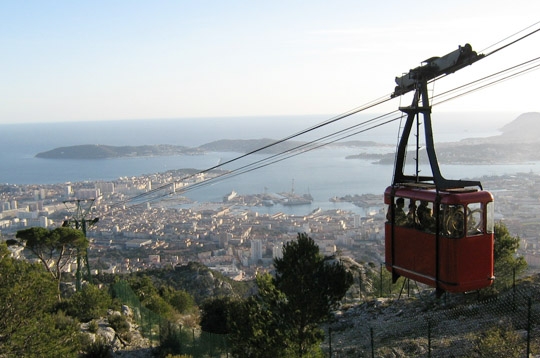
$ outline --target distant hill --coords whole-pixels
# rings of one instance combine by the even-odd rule
[[[478,138],[467,138],[458,142],[446,143],[435,143],[435,148],[437,155],[437,160],[442,164],[497,164],[520,163],[531,161],[540,161],[540,112],[529,112],[521,115],[511,122],[501,128],[502,134],[497,136]],[[379,154],[360,153],[346,158],[351,159],[373,159],[376,164],[394,165],[395,153]],[[427,162],[427,156],[422,148],[419,156],[421,164]],[[416,157],[415,153],[409,152],[408,157],[412,158]]]
[[[540,142],[540,112],[530,112],[519,115],[514,121],[507,124],[501,128],[502,134],[500,139],[507,140],[516,140],[522,142]]]
[[[481,138],[469,138],[461,140],[459,143],[464,144],[486,144],[517,143],[540,143],[540,112],[530,112],[519,115],[516,119],[500,128],[501,134],[496,136]]]
[[[498,164],[526,162],[529,161],[540,161],[540,113],[536,112],[532,112],[522,114],[512,121],[501,128],[501,135],[484,138],[477,138],[465,139],[457,143],[447,143],[436,148],[439,160],[443,163]]]
[[[263,148],[259,153],[277,153],[288,150],[303,144],[305,142],[293,141],[286,141],[275,145],[271,145],[277,141],[273,139],[264,138],[262,139],[240,140],[227,140],[227,139],[210,142],[199,147],[202,150],[214,152],[228,152],[247,153]]]
[[[238,140],[230,140],[226,139],[215,141],[193,148],[183,146],[167,145],[120,146],[101,145],[93,144],[80,145],[56,148],[48,151],[36,154],[36,157],[50,159],[102,159],[126,157],[139,157],[185,155],[196,155],[203,154],[207,152],[227,152],[248,153],[256,150],[260,153],[272,154],[284,152],[307,144],[309,142],[297,141],[286,141],[273,145],[277,140],[265,138],[261,139]],[[376,146],[380,144],[369,141],[349,141],[347,142],[335,143],[331,146]]]

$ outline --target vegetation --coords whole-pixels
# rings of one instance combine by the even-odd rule
[[[177,290],[159,280],[155,284],[149,276],[144,274],[130,277],[128,281],[131,287],[137,296],[143,306],[162,317],[175,321],[179,315],[194,313],[197,307],[194,299],[190,294],[182,290]]]
[[[318,247],[307,234],[299,234],[297,240],[287,243],[284,247],[282,258],[274,260],[275,278],[268,274],[258,275],[257,280],[258,294],[243,301],[222,302],[225,307],[224,312],[228,313],[226,328],[218,327],[220,331],[224,330],[229,332],[233,353],[241,357],[258,357],[262,356],[281,357],[298,357],[320,355],[319,347],[324,335],[319,325],[329,317],[331,310],[338,305],[353,281],[352,276],[339,261],[320,255]],[[219,310],[215,310],[202,313],[205,319]],[[213,306],[207,304],[206,308]]]
[[[56,281],[40,266],[11,258],[5,244],[0,244],[0,307],[0,352],[9,356],[42,357],[52,356],[75,357],[80,347],[80,336],[78,328],[74,320],[54,311],[57,300]]]
[[[106,339],[100,336],[97,336],[95,341],[88,344],[84,349],[80,356],[83,358],[109,358],[113,357],[113,351],[110,343],[106,341]]]
[[[110,326],[118,333],[122,334],[128,332],[129,330],[129,324],[127,321],[126,317],[120,314],[113,314],[108,317],[108,321]]]
[[[322,333],[317,326],[330,316],[332,309],[336,308],[353,282],[352,274],[344,268],[342,264],[334,258],[324,257],[319,253],[319,248],[307,234],[299,234],[297,241],[291,241],[284,246],[283,257],[274,260],[274,265],[276,272],[276,276],[273,282],[278,290],[284,293],[286,297],[285,313],[291,329],[289,333],[292,337],[294,349],[300,356],[304,356],[311,348],[322,340]]]
[[[179,356],[175,355],[182,351],[185,347],[185,342],[190,340],[185,333],[176,327],[171,325],[161,328],[162,333],[160,336],[160,344],[157,351],[159,357],[181,357]]]
[[[102,290],[93,285],[87,284],[79,291],[75,293],[68,299],[59,306],[65,309],[68,314],[76,318],[82,322],[87,322],[93,319],[105,316],[108,308],[110,308],[112,304],[112,299],[106,290]]]
[[[197,285],[215,284],[216,280],[226,280],[200,264],[187,265],[180,270],[156,270],[130,275],[129,283],[142,305],[169,321],[160,330],[161,356],[190,352],[198,344],[203,344],[207,353],[226,349],[237,357],[314,357],[322,355],[321,346],[324,336],[321,326],[338,306],[353,282],[353,275],[339,259],[323,256],[312,239],[305,234],[299,234],[297,239],[284,245],[283,257],[274,260],[275,273],[258,275],[256,279],[256,293],[246,297],[235,294],[218,296],[215,290],[201,305],[200,327],[205,331],[199,337],[180,327],[194,327],[195,321],[187,324],[183,317],[198,317],[197,302],[191,292],[195,292]],[[0,354],[12,356],[109,356],[113,353],[110,343],[100,338],[93,342],[84,341],[78,322],[88,322],[88,332],[99,332],[98,320],[107,316],[107,310],[118,304],[110,296],[106,288],[87,284],[79,291],[58,301],[58,266],[86,245],[74,229],[64,228],[58,231],[34,228],[18,232],[18,244],[24,244],[40,261],[36,264],[11,258],[6,245],[0,243]],[[516,255],[520,238],[511,236],[503,223],[497,223],[495,229],[495,274],[497,279],[489,294],[497,294],[507,289],[526,268],[526,260]],[[505,328],[484,329],[472,340],[475,354],[482,356],[504,351],[506,356],[516,356],[516,329],[509,325]],[[386,285],[390,279],[386,270],[379,271],[377,265],[371,264],[361,284],[370,289],[370,296],[397,292],[396,287]],[[108,315],[109,324],[123,341],[131,340],[130,327],[124,315]],[[206,341],[205,332],[211,332],[222,342],[224,334],[228,336],[228,347],[221,343],[213,345]],[[117,277],[103,277],[102,282],[113,283]],[[189,291],[180,287],[191,279]],[[249,291],[249,285],[240,286],[244,293]],[[379,282],[384,282],[382,293]]]
[[[525,271],[527,264],[524,258],[516,256],[520,241],[519,237],[515,237],[510,234],[506,226],[503,223],[499,222],[495,226],[494,261],[495,281],[494,288],[497,290],[501,290],[510,287],[513,283],[515,278]]]
[[[234,316],[236,310],[232,310],[236,301],[229,297],[219,297],[210,299],[204,302],[201,308],[202,311],[200,325],[202,330],[206,332],[218,334],[229,334],[230,332],[229,317]]]
[[[501,327],[491,327],[476,338],[475,343],[475,348],[474,350],[478,357],[484,357],[488,356],[495,357],[505,357],[510,358],[514,357],[516,358],[522,356],[522,350],[520,346],[521,340],[520,336],[518,335],[513,327],[508,327],[505,326]]]
[[[159,291],[160,294],[164,299],[167,302],[180,314],[185,314],[194,313],[197,307],[194,298],[187,292],[183,290],[176,290],[169,286],[163,286]]]
[[[49,274],[56,280],[57,284],[58,297],[60,297],[60,285],[63,269],[72,262],[73,258],[82,250],[86,249],[88,245],[88,241],[82,231],[67,227],[61,227],[51,230],[39,227],[34,227],[27,229],[18,231],[15,237],[20,240],[17,242],[10,242],[10,244],[18,244],[22,245],[37,257]]]

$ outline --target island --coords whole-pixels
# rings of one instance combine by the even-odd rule
[[[310,143],[299,141],[293,141],[289,140],[285,141],[264,138],[262,139],[234,140],[223,139],[204,144],[198,147],[190,147],[175,145],[152,145],[130,146],[117,146],[93,144],[77,145],[57,148],[36,154],[35,157],[49,159],[102,159],[128,157],[141,157],[162,156],[185,155],[201,155],[210,152],[230,152],[245,153],[274,154],[291,151],[304,146]],[[358,141],[352,141],[336,144],[332,144],[332,146],[350,146],[359,147],[376,146],[377,143],[368,141],[364,142]]]
[[[90,144],[85,145],[80,145],[56,148],[45,152],[38,153],[35,157],[49,159],[102,159],[126,157],[143,157],[162,156],[185,155],[201,155],[205,153],[201,148],[191,148],[183,146],[167,145],[154,145],[132,146],[117,146]]]

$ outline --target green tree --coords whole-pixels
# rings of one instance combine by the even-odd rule
[[[163,298],[157,294],[147,297],[143,300],[141,302],[145,307],[162,317],[166,317],[170,318],[177,314],[172,306]]]
[[[162,317],[168,317],[174,315],[175,312],[173,307],[161,296],[158,290],[150,277],[146,275],[138,276],[130,278],[129,283],[131,287],[143,305],[144,306]]]
[[[514,275],[518,275],[525,271],[527,264],[524,258],[516,256],[516,253],[519,248],[520,239],[511,235],[506,227],[503,223],[499,222],[495,224],[494,231],[495,240],[494,245],[494,257],[495,285],[498,289],[503,289],[510,286],[512,283]]]
[[[45,268],[57,282],[58,295],[60,295],[60,285],[63,269],[73,261],[79,251],[87,248],[88,242],[82,231],[66,227],[61,227],[51,230],[39,227],[32,227],[32,228],[21,230],[17,232],[16,236],[19,240],[19,244],[24,245],[31,253],[35,255]]]
[[[53,312],[57,301],[56,281],[39,265],[11,258],[5,244],[0,244],[0,355],[18,357],[76,357],[80,346],[80,335],[76,324],[71,318]]]
[[[217,297],[215,298],[211,298],[203,302],[201,309],[201,318],[200,325],[202,330],[206,332],[218,334],[229,334],[229,322],[230,310],[232,306],[232,299],[229,297]]]
[[[195,300],[192,295],[187,292],[183,290],[176,290],[169,286],[167,286],[160,289],[160,295],[181,314],[192,313],[196,308]]]
[[[151,278],[148,275],[144,274],[143,275],[131,276],[128,280],[130,286],[134,292],[138,297],[140,301],[143,301],[149,297],[159,294],[157,289],[154,284]]]
[[[267,273],[256,277],[259,294],[242,301],[230,301],[227,310],[226,322],[228,322],[229,338],[233,355],[240,357],[257,357],[280,358],[297,356],[290,345],[290,323],[286,318],[288,310],[287,305],[287,297],[275,287],[272,276]]]
[[[318,327],[321,322],[328,318],[331,312],[340,302],[353,282],[352,274],[335,258],[322,256],[319,252],[319,248],[307,234],[299,233],[296,241],[286,243],[283,250],[283,257],[274,260],[274,265],[276,272],[274,283],[277,289],[285,294],[287,298],[287,313],[285,317],[289,322],[292,331],[290,338],[295,346],[298,356],[303,356],[323,339],[322,333]]]
[[[299,234],[296,241],[288,242],[284,247],[282,258],[274,260],[275,278],[267,274],[257,277],[258,294],[239,304],[230,319],[230,337],[234,353],[242,357],[299,357],[318,354],[319,344],[324,337],[319,325],[329,317],[332,310],[338,305],[353,282],[352,274],[336,259],[320,255],[318,246],[305,234]]]
[[[108,309],[112,304],[112,299],[107,291],[99,289],[98,287],[90,284],[87,284],[79,291],[73,294],[66,302],[67,309],[67,313],[83,322],[87,322],[95,318],[98,318],[106,315]]]

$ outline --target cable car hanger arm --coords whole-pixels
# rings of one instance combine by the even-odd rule
[[[399,143],[396,156],[393,185],[414,184],[428,185],[432,184],[439,190],[455,189],[476,186],[482,190],[481,182],[477,181],[445,179],[440,170],[435,150],[431,117],[431,107],[429,101],[427,82],[439,76],[454,72],[481,59],[485,55],[477,55],[469,44],[466,45],[442,57],[425,60],[426,64],[412,70],[404,76],[396,78],[397,85],[394,95],[400,94],[414,90],[414,97],[410,107],[400,107],[401,111],[408,114]],[[431,168],[432,176],[420,176],[418,165],[414,175],[408,175],[404,173],[408,142],[414,122],[419,120],[419,114],[423,117],[427,156]]]
[[[422,62],[424,64],[411,70],[408,73],[400,77],[396,77],[395,81],[397,85],[394,92],[390,97],[393,98],[411,91],[415,90],[418,82],[427,82],[440,76],[449,74],[457,71],[485,57],[485,55],[476,53],[472,48],[470,44],[465,44],[464,46],[460,46],[455,50],[441,57],[432,57]]]

